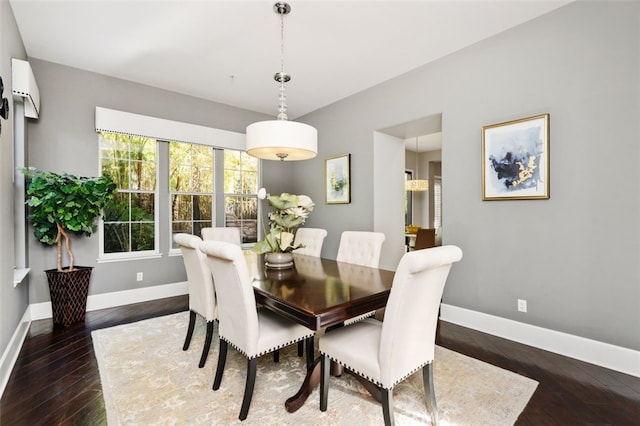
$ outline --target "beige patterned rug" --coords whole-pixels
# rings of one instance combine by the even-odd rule
[[[92,335],[101,378],[109,425],[226,425],[233,424],[254,425],[383,425],[382,409],[350,374],[331,379],[327,413],[319,411],[319,390],[315,390],[301,409],[294,413],[285,412],[284,401],[296,392],[305,377],[304,358],[297,357],[295,345],[281,352],[280,363],[276,364],[271,356],[264,356],[259,361],[254,395],[247,420],[240,422],[238,417],[245,384],[246,360],[230,347],[220,391],[212,391],[218,348],[218,339],[215,335],[206,365],[201,370],[197,366],[201,352],[205,331],[204,319],[197,322],[189,351],[181,351],[188,323],[188,312],[176,314],[95,331]],[[514,423],[537,387],[536,381],[437,346],[434,364],[434,383],[441,422],[445,425],[510,425]],[[430,424],[423,400],[422,375],[419,371],[394,389],[395,416],[397,425]]]

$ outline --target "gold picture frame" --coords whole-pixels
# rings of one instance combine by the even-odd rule
[[[350,153],[341,155],[325,159],[325,200],[326,204],[347,204],[351,202],[350,165]]]
[[[484,201],[505,200],[549,199],[549,113],[491,125],[482,127],[482,196]]]

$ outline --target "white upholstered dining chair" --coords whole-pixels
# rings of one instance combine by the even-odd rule
[[[364,266],[378,268],[379,262],[382,245],[385,240],[385,234],[378,232],[356,231],[344,231],[341,235],[336,261],[351,263]]]
[[[189,348],[195,326],[197,314],[204,317],[207,323],[207,327],[205,341],[199,364],[200,369],[204,366],[209,352],[214,328],[215,321],[217,318],[217,309],[216,298],[212,276],[206,261],[206,256],[198,249],[202,241],[200,237],[193,235],[184,233],[174,234],[174,240],[179,247],[181,251],[187,275],[189,298],[189,305],[190,315],[187,333],[183,347],[185,351]]]
[[[238,246],[242,246],[241,235],[241,229],[238,227],[206,227],[201,230],[204,241],[224,241]],[[299,356],[302,356],[304,347],[304,342],[299,342],[298,347],[298,352]],[[279,351],[274,351],[274,361],[279,363]]]
[[[213,389],[218,390],[221,384],[229,343],[247,358],[247,374],[243,400],[239,416],[240,421],[246,419],[249,410],[256,378],[257,358],[302,340],[307,340],[307,344],[313,345],[313,331],[306,327],[265,309],[257,309],[253,287],[244,255],[240,247],[231,243],[216,241],[203,241],[199,249],[206,254],[208,264],[216,283],[216,291],[218,300],[220,348]],[[309,358],[307,364],[312,362]],[[311,358],[314,354],[308,354]]]
[[[341,235],[336,261],[354,264],[378,269],[381,250],[386,234],[378,232],[356,231],[344,231]],[[375,310],[368,313],[346,320],[343,324],[349,325],[375,315]]]
[[[324,239],[327,235],[327,231],[325,229],[315,228],[299,228],[295,235],[294,246],[301,244],[305,246],[295,250],[294,253],[310,256],[320,257]]]
[[[427,408],[434,424],[438,423],[437,407],[433,385],[433,368],[436,328],[441,297],[452,264],[462,258],[461,248],[450,245],[406,253],[402,258],[397,268],[387,305],[384,320],[366,319],[360,322],[328,332],[319,339],[321,362],[320,411],[326,411],[328,403],[329,367],[330,360],[335,361],[378,386],[382,392],[382,406],[385,425],[394,424],[392,391],[396,385],[418,370],[422,369]]]
[[[206,241],[210,240],[223,241],[235,244],[236,245],[241,246],[242,243],[241,238],[241,233],[240,228],[236,227],[206,227],[201,230],[202,235],[202,239]]]

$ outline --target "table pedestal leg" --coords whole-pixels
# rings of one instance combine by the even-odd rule
[[[381,389],[377,385],[346,368],[345,367],[344,371],[349,374],[356,378],[371,395],[373,399],[380,403],[382,402],[382,394]]]
[[[293,413],[303,406],[307,399],[320,381],[321,371],[320,358],[317,358],[308,370],[302,385],[296,394],[286,400],[285,405],[286,412]],[[344,371],[354,376],[365,388],[377,402],[381,402],[381,392],[380,388],[371,382],[354,373],[348,369],[344,369],[338,363],[331,362],[331,376],[341,375]]]
[[[320,383],[320,358],[316,358],[316,359],[308,370],[304,381],[301,387],[295,395],[286,400],[285,407],[288,412],[292,413],[298,410],[305,402],[313,390]]]

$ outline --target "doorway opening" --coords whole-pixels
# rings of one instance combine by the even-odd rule
[[[446,209],[442,205],[443,180],[441,171],[442,133],[442,114],[438,113],[412,121],[374,131],[374,186],[373,203],[374,231],[385,232],[386,238],[383,248],[384,258],[391,268],[395,267],[407,248],[407,225],[415,225],[421,228],[436,228],[437,242],[442,245],[443,223],[443,213]],[[405,183],[409,176],[413,179],[429,181],[428,190],[416,192],[405,191]]]

